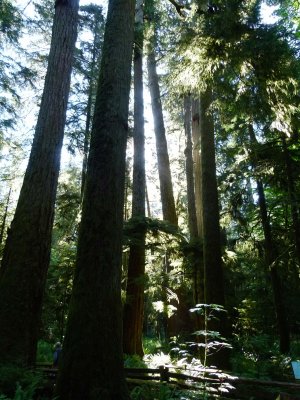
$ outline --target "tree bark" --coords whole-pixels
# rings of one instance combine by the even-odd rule
[[[200,95],[200,114],[199,112],[200,124],[201,160],[201,175],[203,230],[204,295],[205,304],[217,304],[225,307],[224,283],[223,276],[223,269],[221,253],[221,243],[219,217],[219,210],[217,184],[215,153],[214,122],[209,109],[212,102],[212,91],[209,86],[205,92]],[[224,338],[230,334],[228,321],[226,313],[221,313],[217,315],[217,319],[212,319],[205,321],[208,331],[218,331]],[[210,355],[209,359],[211,365],[216,365],[220,368],[229,368],[229,353],[227,349],[222,349]]]
[[[218,198],[216,172],[214,133],[214,127],[212,115],[208,114],[212,99],[211,89],[209,87],[205,93],[201,94],[200,101],[200,123],[201,145],[202,193],[203,232],[203,249],[205,282],[205,302],[208,304],[214,303],[215,304],[225,305],[221,251]]]
[[[135,1],[131,0],[110,0],[108,10],[93,123],[81,223],[79,234],[76,267],[60,373],[58,379],[57,392],[61,400],[116,400],[129,399],[123,368],[122,333],[121,272],[123,217],[126,145],[128,130],[128,110],[133,40]]]
[[[193,282],[194,304],[204,303],[204,299],[203,295],[204,291],[203,278],[203,260],[202,243],[199,236],[198,229],[198,224],[196,208],[195,189],[195,170],[197,167],[197,162],[200,161],[199,152],[199,148],[195,150],[193,147],[192,134],[192,125],[194,125],[194,113],[192,118],[192,111],[195,111],[192,107],[194,101],[190,96],[185,98],[184,102],[185,116],[185,124],[184,122],[186,141],[185,155],[186,161],[187,196],[188,208],[188,222],[190,237],[191,253],[190,262],[192,263],[193,273]],[[197,175],[197,183],[201,181],[201,176]],[[199,126],[199,114],[197,114],[197,123]],[[197,204],[198,209],[202,208],[202,204]],[[195,331],[199,328],[197,323]],[[193,153],[197,155],[197,157],[193,157]],[[199,192],[198,194],[198,202],[199,200]],[[196,162],[193,161],[196,158]]]
[[[155,54],[155,45],[156,41],[155,34],[155,27],[152,27],[153,31],[148,50],[147,62],[149,90],[150,92],[156,142],[156,145],[160,186],[161,199],[162,203],[163,219],[177,226],[178,222],[174,198],[168,150],[163,115],[157,70]]]
[[[97,12],[94,15],[94,25],[93,34],[94,36],[92,52],[92,58],[90,63],[90,67],[86,74],[86,77],[88,81],[88,97],[86,109],[86,118],[84,135],[83,152],[82,168],[81,179],[81,202],[83,201],[83,197],[86,177],[87,170],[88,156],[90,142],[90,138],[93,112],[95,100],[95,96],[97,76],[97,66],[101,53],[99,55],[99,45],[100,39],[99,37],[100,27],[102,23],[102,10],[101,13]]]
[[[0,275],[0,361],[15,362],[27,365],[34,363],[35,359],[42,302],[50,254],[51,236],[54,212],[54,207],[60,163],[60,159],[64,130],[74,48],[77,35],[78,0],[55,1],[55,13],[52,31],[52,38],[44,89],[29,161],[26,171],[18,203],[5,246]]]
[[[143,0],[138,0],[136,7],[135,41],[134,52],[134,153],[133,176],[132,211],[132,218],[142,222],[145,218],[145,192],[146,188],[145,173],[145,150],[144,117],[143,82],[143,9]],[[135,234],[135,242],[130,247],[126,296],[126,302],[124,308],[123,331],[123,349],[124,353],[132,355],[137,354],[142,357],[144,355],[142,342],[144,307],[145,243],[145,238],[146,232],[142,223],[137,225],[137,230]]]
[[[198,247],[195,256],[195,304],[205,302],[204,295],[204,271],[203,248],[203,218],[202,195],[202,176],[201,153],[201,143],[200,120],[200,107],[199,98],[192,98],[192,128],[193,150],[194,176],[195,198],[197,225],[197,235]]]
[[[1,248],[3,240],[6,224],[6,222],[8,214],[8,209],[10,201],[11,191],[12,191],[11,187],[10,187],[7,198],[6,203],[2,220],[0,231],[0,248]]]

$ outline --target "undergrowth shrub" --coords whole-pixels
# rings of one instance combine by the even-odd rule
[[[12,399],[13,400],[31,400],[33,397],[37,389],[41,387],[43,383],[43,379],[41,375],[33,371],[13,365],[0,365],[0,400]]]

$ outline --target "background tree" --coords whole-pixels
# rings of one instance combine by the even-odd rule
[[[73,55],[77,33],[78,0],[64,2],[56,1],[55,6],[55,15],[53,23],[52,39],[47,72],[42,100],[30,157],[14,218],[5,245],[0,273],[1,300],[0,311],[1,330],[0,353],[2,362],[17,362],[25,365],[32,364],[35,360],[38,330],[41,311],[41,307],[50,254],[51,234],[54,212],[54,206],[64,129]]]
[[[143,357],[143,346],[142,342],[144,307],[144,292],[145,270],[145,244],[146,232],[144,224],[145,214],[145,195],[146,191],[145,176],[145,149],[144,116],[143,81],[143,46],[144,42],[143,11],[143,0],[137,2],[136,7],[135,39],[134,48],[134,130],[133,134],[134,146],[133,180],[132,195],[132,219],[136,221],[137,226],[137,230],[129,251],[126,294],[126,302],[124,306],[123,333],[123,351],[127,354],[137,354]]]

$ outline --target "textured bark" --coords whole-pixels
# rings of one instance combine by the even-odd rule
[[[198,256],[196,253],[195,266],[195,299],[196,303],[205,303],[204,294],[204,271],[203,248],[203,218],[202,195],[202,176],[201,153],[200,119],[200,109],[199,98],[197,98],[192,100],[192,128],[193,150],[194,173],[195,199],[197,226],[199,248]]]
[[[136,8],[135,40],[134,53],[134,153],[133,176],[132,207],[132,218],[144,220],[145,216],[145,146],[144,123],[143,79],[143,0],[138,0]],[[145,229],[138,227],[135,236],[136,242],[130,246],[126,295],[126,302],[124,308],[123,331],[123,351],[127,354],[136,354],[143,356],[142,336],[143,328],[144,304],[144,286],[145,264]]]
[[[4,251],[0,276],[0,361],[20,362],[22,364],[32,364],[35,360],[36,349],[42,301],[50,255],[51,235],[54,212],[54,207],[60,163],[60,159],[70,82],[73,53],[77,34],[78,0],[70,0],[62,2],[57,0],[52,33],[52,38],[44,89],[31,152],[15,214],[8,235]]]
[[[200,102],[200,122],[201,144],[202,189],[203,234],[203,248],[204,260],[205,282],[205,302],[209,304],[212,303],[224,305],[224,293],[223,276],[221,252],[218,198],[216,172],[214,134],[214,126],[212,116],[207,113],[212,100],[212,94],[209,88],[201,95]]]
[[[148,74],[149,90],[150,92],[155,134],[159,176],[161,199],[162,203],[163,219],[175,225],[178,223],[173,192],[172,180],[171,176],[170,165],[166,136],[163,115],[159,84],[159,80],[157,72],[155,53],[155,32],[150,40],[151,44],[149,44],[147,62]]]
[[[0,231],[0,248],[2,245],[3,239],[5,230],[7,217],[8,213],[8,209],[10,201],[11,193],[12,189],[10,187],[6,202],[4,213],[2,220]]]
[[[177,227],[178,222],[173,191],[169,157],[164,122],[159,83],[155,53],[156,39],[156,28],[153,22],[149,31],[148,44],[147,64],[149,89],[150,93],[155,135],[159,178],[160,184],[160,191],[162,207],[163,220],[167,221]],[[170,270],[165,270],[171,267],[168,258],[168,252],[166,252],[166,259],[163,265],[162,277],[163,281],[163,292],[164,312],[162,318],[164,336],[168,337],[167,293],[166,291],[169,286],[168,282],[168,274]],[[155,20],[153,13],[153,0],[149,0],[146,4],[146,8],[148,11],[148,19],[151,21]],[[173,330],[177,330],[174,325]]]
[[[191,132],[191,100],[190,96],[186,96],[184,100],[184,112],[185,110],[184,119],[184,124],[186,141],[185,156],[187,187],[188,216],[188,224],[190,236],[191,240],[198,237],[197,219],[196,212],[195,194],[194,185],[194,176],[193,153],[193,146]]]
[[[209,110],[212,100],[212,89],[208,87],[205,92],[200,95],[200,114],[199,112],[200,123],[201,159],[201,167],[202,179],[201,183],[202,193],[203,236],[204,287],[204,299],[206,304],[216,304],[225,306],[223,271],[221,252],[221,243],[219,219],[219,210],[216,171],[214,135],[214,127],[213,118]],[[229,335],[229,327],[226,314],[217,315],[218,320],[208,320],[207,323],[208,330],[216,331],[225,337]],[[209,359],[212,365],[216,365],[221,368],[228,368],[229,364],[229,353],[227,349],[223,349],[211,355]]]
[[[204,303],[203,260],[202,243],[198,233],[198,225],[196,207],[194,170],[197,166],[197,162],[200,162],[199,149],[193,149],[192,132],[192,128],[191,124],[195,125],[194,116],[197,120],[197,124],[199,125],[199,114],[195,117],[195,113],[192,118],[192,104],[194,101],[190,97],[186,97],[184,102],[185,114],[185,124],[184,122],[186,141],[186,146],[185,150],[186,164],[187,193],[188,209],[188,223],[190,236],[191,250],[191,260],[193,268],[193,282],[194,304]],[[201,176],[197,176],[197,183],[201,181]],[[198,209],[202,209],[202,204],[197,204]],[[199,199],[201,193],[198,193],[198,203]],[[196,154],[197,157],[193,157],[193,153]],[[199,329],[197,325],[195,330]],[[197,140],[201,140],[199,136]],[[194,158],[197,161],[194,163]]]
[[[203,227],[202,204],[202,182],[201,151],[200,124],[200,119],[199,112],[200,114],[199,98],[197,99],[192,99],[192,128],[193,150],[194,173],[195,177],[195,200],[196,208],[197,224],[198,236],[202,241],[203,233]]]
[[[134,22],[134,0],[110,0],[109,4],[93,123],[81,223],[79,234],[76,266],[73,289],[59,376],[57,392],[61,400],[116,400],[129,399],[123,368],[122,333],[121,271],[124,191],[126,145],[128,130],[128,109]]]
[[[83,151],[83,155],[81,179],[81,202],[83,199],[84,189],[85,185],[87,169],[89,147],[90,143],[90,138],[92,122],[92,118],[94,106],[95,98],[95,92],[96,90],[95,85],[97,78],[97,65],[99,62],[99,50],[97,49],[97,45],[100,40],[99,37],[100,27],[102,23],[102,18],[99,18],[99,14],[96,13],[94,16],[94,28],[93,32],[94,38],[92,52],[92,57],[90,65],[90,69],[87,73],[88,85],[88,99],[86,109],[86,116],[84,136]]]

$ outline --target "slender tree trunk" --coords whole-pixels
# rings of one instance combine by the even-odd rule
[[[258,179],[257,184],[258,201],[259,205],[261,219],[264,236],[264,244],[266,267],[270,275],[272,288],[278,328],[279,332],[280,350],[283,353],[288,353],[290,346],[290,336],[288,322],[283,297],[283,292],[281,283],[277,268],[277,262],[278,252],[275,244],[273,238],[270,220],[268,214],[267,206],[264,189],[262,181]],[[249,131],[250,141],[257,146],[257,140],[252,126],[250,126]],[[254,166],[256,166],[257,160],[256,154],[254,152]]]
[[[53,222],[55,198],[60,164],[60,158],[66,115],[73,55],[77,33],[78,6],[79,0],[56,0],[55,5],[55,13],[52,31],[52,38],[47,71],[42,99],[31,152],[14,218],[9,231],[4,251],[0,276],[0,361],[17,362],[25,365],[32,364],[35,360],[42,301],[50,255],[51,235]]]
[[[79,234],[76,267],[71,302],[62,357],[61,369],[58,379],[57,392],[61,400],[117,400],[129,399],[123,368],[122,333],[121,272],[123,220],[126,147],[128,131],[128,110],[133,37],[135,4],[134,0],[110,0],[108,10],[93,123],[81,223]]]
[[[156,146],[161,199],[162,205],[163,220],[167,221],[177,227],[178,222],[173,191],[169,157],[163,115],[159,83],[159,78],[157,72],[157,67],[155,54],[156,38],[156,28],[153,23],[149,31],[149,39],[147,60],[148,80],[154,125],[154,129],[156,141]],[[147,2],[148,16],[151,21],[154,21],[153,9],[154,5],[152,0]],[[163,316],[164,331],[168,333],[168,316],[166,310]],[[164,282],[163,288],[166,290],[169,285],[165,282],[169,274],[162,270],[162,278]],[[167,310],[167,293],[163,293],[164,309]],[[170,265],[168,260],[162,263],[164,267]],[[168,257],[168,252],[166,252],[166,257]]]
[[[144,122],[143,80],[143,0],[138,0],[136,7],[135,41],[134,52],[134,153],[133,176],[132,211],[132,218],[137,220],[145,218],[145,147]],[[130,250],[128,268],[128,277],[126,295],[126,302],[124,308],[123,331],[123,351],[127,354],[137,354],[142,357],[143,355],[142,335],[143,331],[144,299],[145,251],[145,237],[146,233],[144,228],[139,227],[143,224],[138,224],[139,231],[136,232],[135,238],[136,242],[130,246]]]
[[[86,177],[88,157],[92,120],[92,116],[94,107],[95,87],[95,83],[97,79],[96,72],[97,74],[97,63],[99,63],[99,51],[97,51],[97,46],[99,39],[100,24],[103,21],[100,19],[98,14],[95,14],[94,19],[94,38],[92,52],[92,59],[90,65],[90,69],[87,74],[88,84],[88,98],[86,110],[86,119],[84,135],[83,152],[82,170],[81,191],[81,202],[83,201],[83,197]]]
[[[7,217],[8,213],[8,208],[10,201],[11,191],[12,191],[11,187],[10,187],[7,198],[5,208],[4,213],[0,230],[0,248],[1,248],[3,240],[6,224]]]
[[[192,240],[198,237],[198,232],[196,210],[195,194],[194,185],[194,176],[193,153],[193,146],[191,132],[191,100],[190,96],[186,96],[184,100],[184,124],[186,140],[185,156],[187,187],[188,216],[188,224],[190,236],[191,240]]]
[[[149,198],[148,193],[147,183],[146,181],[145,190],[146,199],[147,211],[147,217],[150,218],[151,218],[151,210]]]
[[[175,205],[171,175],[167,143],[162,108],[158,76],[157,71],[155,55],[155,45],[156,41],[155,36],[155,32],[150,39],[151,44],[149,44],[147,61],[149,89],[150,91],[152,109],[154,124],[154,128],[156,140],[156,145],[160,186],[161,199],[162,203],[163,219],[177,226],[177,215]]]

